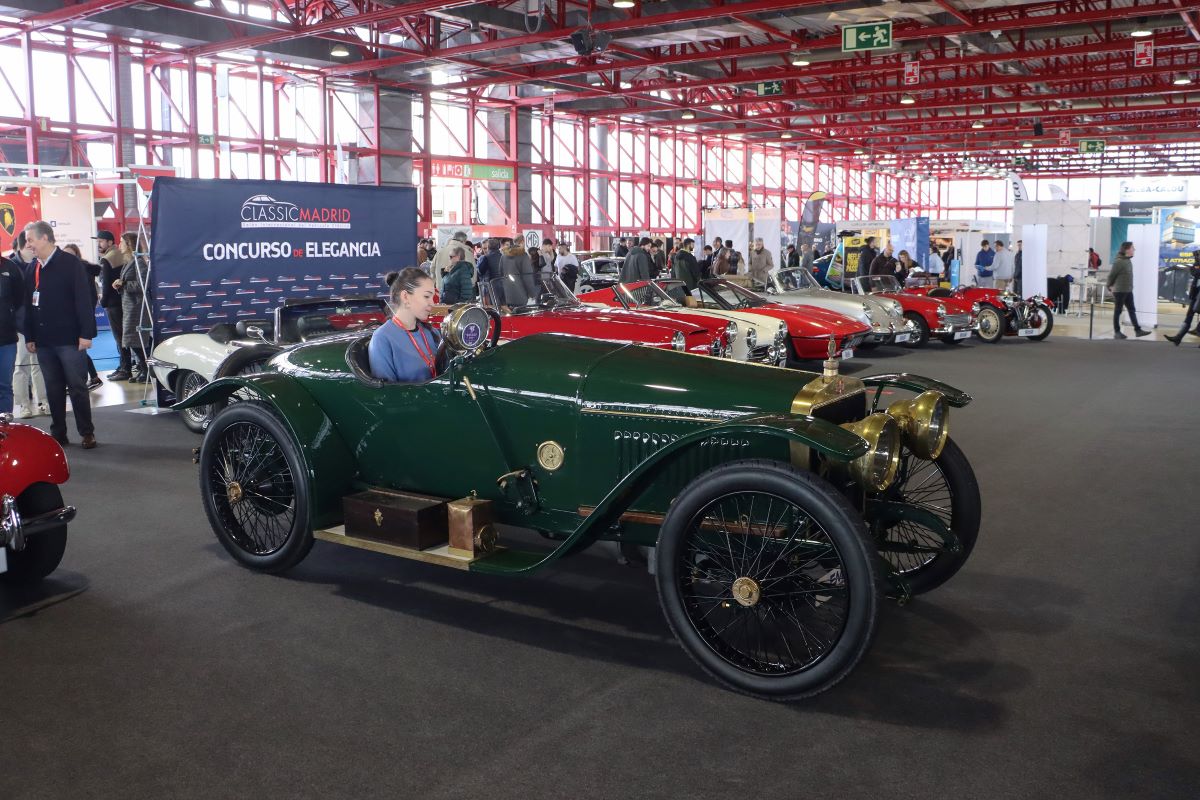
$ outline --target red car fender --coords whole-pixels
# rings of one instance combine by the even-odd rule
[[[48,433],[28,425],[17,423],[0,424],[0,493],[17,496],[32,484],[39,482],[62,484],[68,480],[70,472],[64,449]]]

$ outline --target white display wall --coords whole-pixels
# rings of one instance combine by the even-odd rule
[[[1047,278],[1048,244],[1049,230],[1046,224],[1023,225],[1016,229],[1022,242],[1022,265],[1021,294],[1025,297],[1036,295],[1045,296],[1048,292]]]
[[[1128,226],[1127,239],[1134,244],[1135,250],[1132,260],[1134,281],[1134,301],[1139,323],[1143,329],[1150,330],[1158,325],[1158,282],[1159,236],[1160,230],[1157,225],[1139,224]]]
[[[1087,251],[1091,243],[1091,209],[1089,200],[1073,201],[1037,201],[1015,202],[1013,209],[1015,230],[1027,225],[1045,225],[1047,229],[1046,277],[1060,277],[1070,275],[1079,282],[1086,276]]]
[[[95,231],[92,190],[90,184],[72,187],[41,188],[41,218],[50,223],[54,230],[56,243],[60,245],[73,244],[78,246],[85,259],[95,262],[98,258],[94,239]]]
[[[744,209],[713,209],[704,211],[703,226],[705,243],[711,243],[716,236],[725,241],[733,240],[733,248],[748,258],[750,246],[750,231],[751,211]],[[764,238],[765,248],[771,252],[773,257],[778,261],[781,236],[782,212],[777,208],[758,208],[753,210],[754,226],[754,238]]]

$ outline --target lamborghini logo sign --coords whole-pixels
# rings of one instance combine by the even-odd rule
[[[14,235],[16,220],[14,207],[8,203],[0,203],[0,228],[9,236]]]

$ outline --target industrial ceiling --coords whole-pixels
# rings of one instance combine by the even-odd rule
[[[996,0],[881,0],[847,3],[770,0],[735,2],[636,2],[545,0],[485,3],[424,0],[394,4],[351,0],[273,0],[272,4],[198,0],[93,0],[67,5],[58,0],[0,0],[0,12],[30,31],[88,30],[141,40],[141,46],[161,49],[162,62],[253,56],[263,63],[292,64],[336,82],[375,83],[396,91],[429,92],[604,120],[623,119],[823,153],[937,175],[1006,170],[1016,165],[1055,174],[1129,174],[1142,171],[1200,172],[1200,89],[1200,0],[1066,0],[1031,2]],[[890,50],[842,52],[842,26],[881,21],[893,24]],[[1104,139],[1104,152],[1080,153],[1083,139]]]

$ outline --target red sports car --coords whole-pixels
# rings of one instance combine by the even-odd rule
[[[31,426],[12,422],[10,414],[0,414],[0,584],[28,584],[41,580],[56,569],[64,554],[67,538],[67,525],[75,516],[75,508],[64,505],[58,485],[67,482],[69,469],[63,448],[48,434]]]
[[[629,343],[716,357],[729,357],[730,345],[726,323],[694,315],[662,316],[613,308],[598,308],[582,304],[557,276],[540,280],[540,293],[536,304],[511,307],[496,304],[491,285],[480,283],[481,301],[485,307],[498,309],[504,317],[501,329],[501,341],[508,341],[540,333],[560,333],[619,343]],[[439,325],[445,311],[436,308],[429,322]]]
[[[789,366],[799,361],[819,360],[827,358],[829,338],[833,335],[837,351],[843,359],[852,357],[855,349],[872,330],[868,325],[839,313],[815,306],[781,304],[755,292],[724,279],[711,279],[700,282],[700,302],[703,306],[750,312],[781,320],[786,323],[790,345],[785,361]]]
[[[930,287],[912,287],[905,292],[928,296],[943,302],[950,300],[973,303],[978,309],[978,334],[983,341],[993,343],[1000,341],[1005,336],[1019,336],[1034,341],[1041,341],[1048,337],[1054,326],[1053,301],[1038,295],[1024,299],[995,288],[971,286],[960,286],[953,290]]]
[[[972,300],[953,297],[929,297],[904,291],[894,275],[862,275],[849,282],[855,294],[887,297],[900,303],[904,310],[904,316],[916,325],[917,333],[909,346],[916,347],[923,346],[931,336],[937,336],[946,344],[955,344],[969,337],[980,326],[976,318],[980,308]]]

